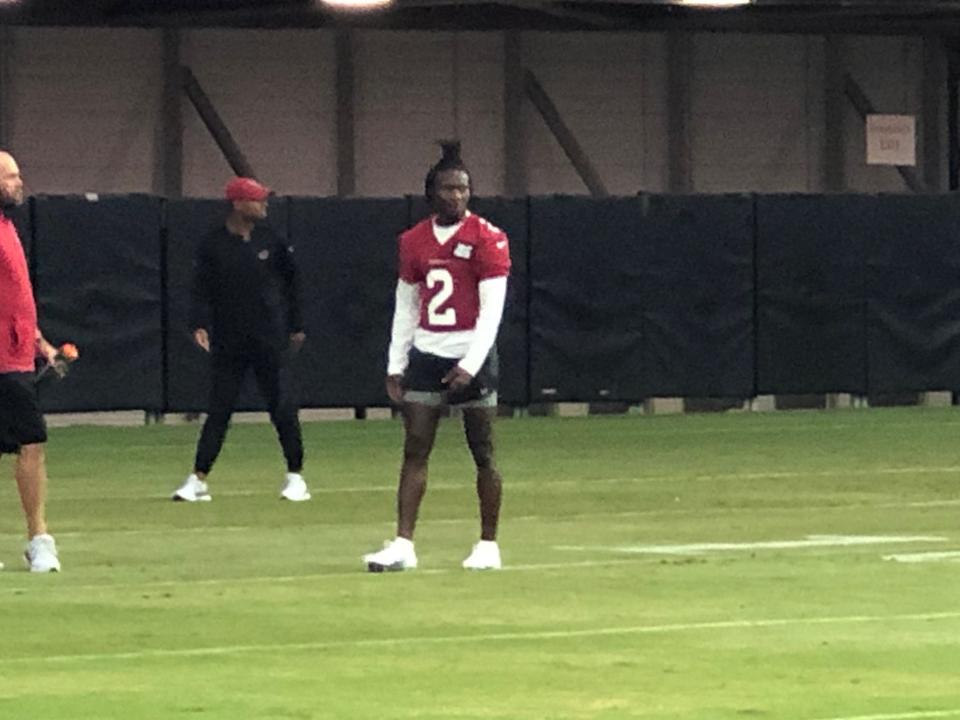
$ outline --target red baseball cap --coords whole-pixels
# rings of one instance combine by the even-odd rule
[[[225,187],[225,196],[228,201],[262,201],[267,199],[271,195],[271,190],[254,179],[245,177],[236,177],[229,181]]]

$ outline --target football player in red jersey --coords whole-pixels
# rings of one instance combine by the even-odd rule
[[[34,373],[36,357],[44,358],[49,365],[55,363],[57,351],[43,336],[38,328],[36,304],[23,246],[8,212],[24,202],[24,185],[18,164],[11,154],[0,150],[0,454],[16,453],[15,476],[27,524],[29,542],[23,556],[32,572],[58,572],[61,567],[54,538],[48,533],[45,512],[47,474],[45,461],[46,427],[36,390]]]
[[[471,193],[471,176],[460,156],[459,142],[443,143],[443,155],[426,176],[425,193],[435,212],[399,237],[399,273],[385,388],[392,401],[402,404],[405,433],[404,454],[399,483],[397,536],[380,551],[363,556],[369,571],[414,569],[417,563],[413,540],[418,511],[426,488],[428,463],[440,417],[448,406],[460,408],[467,441],[477,469],[477,492],[480,506],[481,536],[462,566],[468,569],[500,569],[501,560],[496,538],[500,507],[502,480],[494,460],[492,425],[497,405],[497,357],[495,343],[504,308],[510,264],[507,234],[467,209]]]

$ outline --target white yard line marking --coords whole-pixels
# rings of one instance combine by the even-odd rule
[[[662,634],[703,630],[722,630],[755,629],[811,625],[860,624],[869,623],[950,620],[960,618],[960,611],[949,612],[890,615],[869,615],[785,618],[661,624],[570,630],[529,631],[469,634],[428,637],[416,636],[410,637],[337,640],[294,643],[272,643],[131,651],[127,652],[71,654],[31,657],[0,658],[0,665],[35,663],[40,664],[177,657],[220,656],[257,652],[309,651],[342,648],[372,648],[502,641],[559,640],[590,637]]]
[[[102,592],[151,588],[182,587],[225,586],[247,584],[270,584],[291,583],[303,581],[322,581],[341,578],[368,578],[374,581],[381,576],[368,573],[360,563],[360,555],[357,554],[357,570],[334,572],[279,576],[247,576],[239,577],[157,580],[131,583],[113,583],[105,582],[81,585],[44,585],[59,591],[67,587],[70,592],[82,590],[90,590]],[[501,569],[499,573],[514,572],[524,572],[544,570],[564,570],[576,568],[596,568],[634,564],[638,563],[638,558],[509,565]],[[444,567],[430,569],[418,568],[416,572],[407,573],[405,577],[416,577],[426,575],[465,574],[464,570],[458,567]],[[7,588],[0,586],[0,593],[18,594],[33,593],[43,588],[34,585]]]
[[[960,506],[960,499],[956,499],[954,500],[943,500],[921,501],[912,502],[903,504],[899,503],[890,503],[880,504],[875,507],[883,508],[906,507],[918,508],[924,507]]]
[[[678,480],[691,480],[695,481],[789,479],[845,477],[853,476],[862,477],[881,475],[930,474],[960,474],[960,466],[918,466],[916,467],[891,467],[869,468],[856,470],[844,469],[817,471],[773,471],[733,473],[704,474],[691,476],[675,475],[637,477],[620,477],[606,478],[591,482],[652,482]]]
[[[945,718],[960,717],[960,709],[946,710],[921,711],[902,713],[868,715],[825,718],[819,720],[931,720],[937,718]]]
[[[904,563],[912,563],[935,562],[947,561],[960,562],[960,550],[955,551],[925,552],[884,555],[883,560],[894,561]]]
[[[960,466],[918,467],[860,469],[856,470],[842,469],[822,471],[777,471],[746,473],[727,473],[692,475],[667,475],[631,476],[545,481],[521,481],[509,482],[510,488],[572,486],[583,489],[592,485],[630,483],[663,483],[800,479],[805,478],[860,477],[918,474],[960,474]],[[112,494],[108,496],[88,495],[61,495],[54,493],[52,499],[57,502],[81,501],[134,500],[169,500],[170,493],[151,493],[147,494],[125,493]],[[335,487],[310,487],[313,494],[342,494],[396,492],[397,484]],[[276,496],[274,490],[219,490],[213,488],[213,497],[241,497]],[[430,485],[430,490],[473,490],[469,478],[459,483],[434,483]]]
[[[615,546],[554,546],[555,550],[576,551],[600,551],[635,554],[695,555],[710,552],[779,549],[798,549],[818,547],[838,547],[925,542],[946,542],[949,538],[938,536],[863,536],[841,535],[810,535],[802,540],[761,541],[734,543],[728,542],[681,544],[662,544]]]

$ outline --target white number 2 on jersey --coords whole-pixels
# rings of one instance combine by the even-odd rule
[[[452,274],[446,268],[433,268],[426,275],[426,287],[431,290],[439,285],[439,290],[433,295],[428,304],[428,323],[433,326],[454,326],[457,322],[455,309],[451,306],[441,312],[437,311],[453,295],[454,283]]]

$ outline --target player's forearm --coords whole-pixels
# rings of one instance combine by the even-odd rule
[[[297,266],[294,260],[293,247],[280,243],[276,249],[283,261],[282,272],[288,311],[288,330],[292,333],[301,332],[303,328],[301,281]]]
[[[395,296],[395,307],[391,331],[391,340],[388,355],[388,375],[402,374],[406,368],[408,361],[408,357],[419,318],[419,291],[417,285],[398,280]]]
[[[287,290],[288,318],[288,330],[292,333],[303,331],[302,309],[298,284],[294,278],[288,283]]]
[[[190,326],[191,332],[200,329],[209,329],[210,325],[210,314],[208,300],[202,294],[195,292],[192,298],[190,316]]]
[[[210,324],[211,277],[213,272],[213,264],[208,251],[205,239],[198,249],[194,262],[193,281],[191,287],[190,326],[191,331],[201,328],[209,330]]]
[[[459,366],[472,375],[476,376],[490,352],[496,340],[504,309],[506,296],[507,282],[507,277],[495,277],[480,282],[478,286],[479,296],[479,311],[474,333],[474,337],[466,354],[459,362]]]
[[[37,356],[46,358],[51,363],[57,352],[56,348],[46,340],[38,326],[35,332],[35,351]]]

